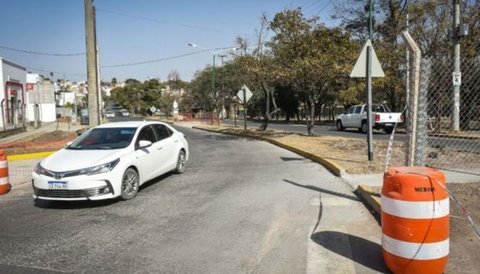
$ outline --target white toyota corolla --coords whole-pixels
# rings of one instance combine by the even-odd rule
[[[189,157],[188,144],[183,134],[167,124],[149,121],[129,121],[103,124],[87,131],[65,148],[58,151],[38,163],[32,174],[33,180],[34,199],[59,200],[99,200],[120,197],[125,200],[134,198],[137,194],[140,185],[163,174],[173,171],[180,174],[185,171],[185,164]]]

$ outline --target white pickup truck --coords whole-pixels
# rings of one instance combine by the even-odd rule
[[[364,105],[355,105],[349,108],[343,113],[337,116],[336,121],[336,126],[337,130],[341,131],[345,128],[356,128],[363,133],[367,133],[367,107],[364,103]],[[391,112],[386,106],[380,105],[372,105],[372,124],[374,129],[383,129],[385,132],[390,134],[393,130],[394,126],[396,122],[403,122],[403,118],[401,113],[397,113]]]

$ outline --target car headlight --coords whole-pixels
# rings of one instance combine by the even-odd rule
[[[34,169],[34,172],[40,175],[51,176],[52,176],[52,173],[44,168],[42,167],[40,163],[37,163],[37,164]]]
[[[119,163],[120,159],[119,158],[115,160],[108,163],[107,163],[100,165],[79,170],[78,171],[79,174],[77,175],[92,175],[104,173],[109,172]]]
[[[34,168],[34,172],[40,175],[43,175],[51,177],[60,177],[60,178],[77,176],[84,175],[92,175],[104,173],[109,172],[120,162],[120,158],[115,160],[101,165],[72,171],[58,172],[49,171],[41,166],[39,162]]]

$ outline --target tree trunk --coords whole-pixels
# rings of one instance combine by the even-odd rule
[[[315,135],[314,134],[314,130],[315,112],[315,100],[312,99],[314,98],[309,98],[310,108],[310,113],[309,118],[307,121],[307,131],[309,136]]]
[[[270,118],[270,94],[264,87],[265,103],[265,107],[264,118],[261,125],[260,124],[259,130],[264,131],[267,129]]]

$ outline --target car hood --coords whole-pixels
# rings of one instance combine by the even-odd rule
[[[126,154],[128,149],[102,150],[81,150],[63,149],[48,157],[41,162],[42,167],[51,171],[60,172],[76,170],[91,167],[110,162]]]

